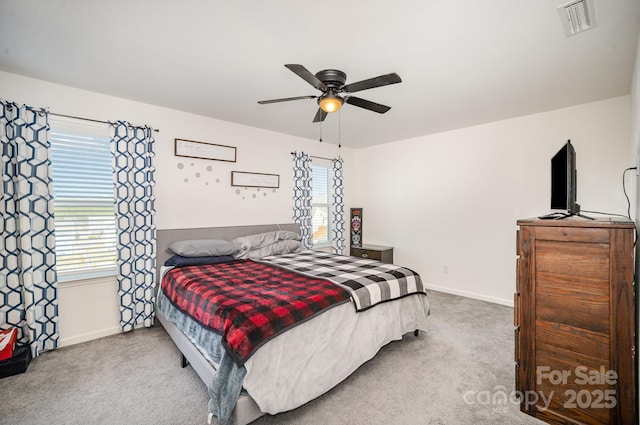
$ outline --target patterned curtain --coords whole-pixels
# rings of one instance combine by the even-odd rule
[[[34,358],[42,350],[55,349],[58,345],[57,278],[55,268],[55,248],[48,112],[39,109],[0,100],[0,138],[2,145],[2,185],[0,210],[2,214],[0,248],[0,328],[18,327],[19,333],[19,342],[30,345]]]
[[[332,160],[332,177],[333,183],[332,187],[331,212],[331,220],[333,233],[332,244],[332,249],[334,254],[344,255],[345,251],[345,246],[344,229],[345,225],[344,214],[344,197],[343,174],[343,160],[340,158]]]
[[[293,186],[293,221],[300,224],[302,240],[302,245],[308,249],[313,249],[312,236],[311,203],[312,201],[312,163],[311,158],[303,152],[299,153],[294,153],[293,179],[294,177]]]
[[[111,135],[111,148],[113,156],[115,208],[117,243],[118,292],[120,303],[120,323],[123,331],[129,331],[141,326],[148,327],[152,325],[154,319],[156,242],[154,218],[155,214],[154,200],[155,170],[153,162],[154,155],[153,146],[153,130],[149,127],[134,127],[122,121],[110,125]]]

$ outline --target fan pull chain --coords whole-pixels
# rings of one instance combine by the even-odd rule
[[[338,111],[339,117],[339,126],[338,131],[339,135],[338,140],[339,138],[339,143],[338,147],[341,148],[341,110]]]
[[[322,135],[322,122],[321,120],[319,124],[320,128],[319,126],[320,130],[320,133],[319,142],[323,142]]]

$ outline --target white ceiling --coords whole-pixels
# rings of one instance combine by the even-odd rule
[[[313,99],[258,106],[257,100],[317,94],[315,89],[282,65],[289,63],[303,64],[313,73],[330,67],[347,72],[347,83],[395,71],[404,82],[360,92],[355,95],[393,108],[382,115],[346,104],[339,114],[330,114],[322,127],[324,141],[357,148],[629,94],[640,25],[640,0],[596,0],[598,27],[572,37],[565,36],[556,8],[564,0],[366,0],[306,2],[298,0],[251,1],[171,0],[1,0],[0,5],[0,70],[233,122],[312,139],[319,138],[319,125],[311,123],[318,107]]]

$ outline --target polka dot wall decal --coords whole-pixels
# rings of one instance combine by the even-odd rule
[[[194,166],[195,164],[193,162],[189,165]]]
[[[213,171],[212,170],[212,166],[207,166],[206,170],[209,172]]]
[[[216,180],[217,183],[220,183],[220,179],[218,177]]]
[[[182,169],[184,168],[184,164],[182,163],[178,163],[177,166],[178,169]]]
[[[238,195],[240,194],[240,189],[236,189],[235,193]]]
[[[267,195],[266,191],[264,194],[263,192],[263,196],[267,196]]]
[[[198,172],[195,173],[196,178],[198,178],[202,175]]]
[[[253,198],[255,199],[256,198],[256,194],[253,194],[252,197]]]
[[[206,182],[205,185],[209,185],[209,182]]]
[[[184,182],[186,183],[190,180],[188,178],[184,178]]]

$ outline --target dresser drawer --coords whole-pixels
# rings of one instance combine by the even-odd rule
[[[351,246],[351,256],[359,257],[369,259],[376,260],[388,263],[393,263],[393,247],[388,247],[372,245],[363,245],[359,247]]]

